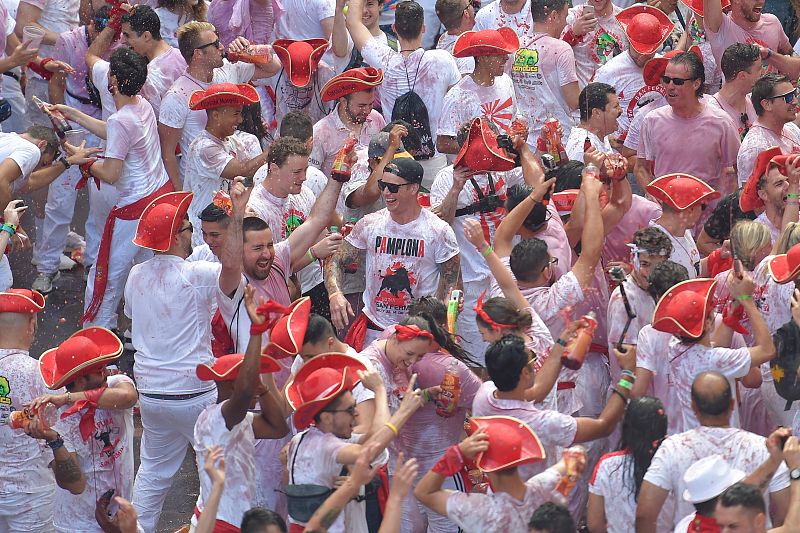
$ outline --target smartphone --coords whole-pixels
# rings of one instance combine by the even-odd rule
[[[254,184],[254,178],[251,176],[249,176],[244,178],[242,182],[243,184],[246,188],[252,188]]]
[[[583,10],[583,15],[589,17],[595,18],[595,7],[589,4],[585,4]]]

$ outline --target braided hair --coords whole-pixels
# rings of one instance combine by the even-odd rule
[[[637,499],[646,472],[649,467],[654,455],[667,433],[667,417],[662,403],[658,398],[647,396],[642,396],[631,401],[626,410],[622,425],[622,435],[619,449],[629,451],[623,463],[623,484],[629,489],[631,494]]]
[[[414,324],[423,329],[432,333],[437,343],[446,351],[454,357],[468,366],[475,367],[480,366],[478,362],[471,357],[457,342],[456,336],[448,332],[445,326],[447,319],[447,309],[444,303],[432,296],[424,296],[413,301],[410,306],[408,316],[399,323],[403,325],[409,325]]]

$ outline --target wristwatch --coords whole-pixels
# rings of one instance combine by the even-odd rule
[[[53,440],[49,441],[45,441],[45,444],[54,452],[59,448],[63,447],[64,446],[64,442],[60,435],[58,433],[55,438]]]
[[[799,480],[800,480],[800,468],[793,468],[789,473],[790,480],[794,481]]]
[[[67,160],[66,158],[62,156],[58,160],[65,168],[65,170],[70,168],[72,166],[71,165]]]

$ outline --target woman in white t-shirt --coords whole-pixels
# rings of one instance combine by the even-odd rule
[[[590,531],[606,531],[610,533],[627,533],[635,522],[637,501],[640,488],[653,456],[667,434],[667,417],[661,401],[655,397],[643,396],[631,401],[627,408],[622,424],[622,437],[618,450],[604,455],[599,460],[590,481],[587,514],[587,524]],[[669,520],[671,514],[663,510],[659,516],[657,527],[658,533],[671,531]]]
[[[208,5],[205,0],[158,0],[155,11],[159,18],[161,23],[161,29],[160,31],[162,39],[174,48],[178,48],[178,44],[176,32],[179,27],[189,22],[196,21],[207,21],[206,17],[208,9]]]

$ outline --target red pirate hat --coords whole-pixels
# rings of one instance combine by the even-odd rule
[[[299,430],[304,429],[311,425],[315,416],[336,397],[344,391],[351,390],[358,383],[357,370],[366,370],[365,365],[360,361],[348,355],[339,353],[329,353],[316,356],[305,363],[294,377],[287,382],[285,395],[289,403],[295,410],[293,418],[295,427]]]
[[[678,283],[670,289],[661,297],[656,306],[653,317],[652,326],[657,330],[683,337],[698,338],[702,336],[706,318],[713,309],[713,299],[715,287],[717,283],[714,279],[697,278]]]
[[[764,202],[758,195],[757,187],[760,179],[768,171],[770,164],[776,156],[782,156],[781,148],[777,146],[773,146],[760,152],[755,161],[753,169],[741,192],[739,200],[740,207],[744,212],[751,211],[764,206]],[[785,166],[785,158],[783,166]]]
[[[37,313],[43,310],[45,305],[45,297],[39,292],[26,289],[10,289],[0,293],[0,313],[15,313],[28,314]]]
[[[149,204],[143,211],[139,221],[133,243],[141,247],[161,252],[168,250],[186,214],[193,197],[193,193],[180,191],[168,193],[158,197]]]
[[[232,106],[241,106],[258,103],[259,101],[259,96],[254,87],[248,84],[219,83],[210,86],[205,90],[194,91],[191,96],[189,102],[189,108],[192,110],[201,110]]]
[[[579,189],[571,189],[551,194],[551,199],[560,216],[570,215],[579,194]]]
[[[511,170],[515,167],[514,158],[510,157],[499,147],[496,136],[491,130],[488,123],[482,118],[475,118],[471,124],[468,136],[455,159],[453,166],[456,167],[462,165],[474,171],[506,171]]]
[[[519,465],[541,461],[546,457],[545,451],[538,437],[530,427],[519,419],[508,416],[487,416],[483,417],[474,417],[468,420],[472,432],[482,429],[488,434],[489,440],[488,449],[477,456],[476,465],[484,472],[492,472],[509,469]]]
[[[705,203],[720,197],[720,193],[698,178],[688,174],[676,173],[665,175],[651,182],[646,188],[646,192],[664,204],[678,211],[683,211],[699,203]]]
[[[356,68],[348,70],[334,77],[325,84],[319,93],[323,101],[331,101],[353,93],[369,90],[381,84],[383,80],[383,70],[370,67],[365,67],[363,68]]]
[[[288,78],[292,85],[299,87],[307,86],[329,44],[325,39],[318,38],[303,40],[279,39],[273,43],[273,49],[288,74]]]
[[[76,332],[56,348],[45,351],[39,358],[39,370],[44,382],[49,389],[57,389],[81,376],[96,372],[118,358],[122,354],[123,346],[119,338],[110,330],[100,327],[91,327]]]
[[[506,55],[515,53],[520,47],[518,36],[511,28],[505,27],[498,29],[489,29],[477,31],[468,31],[461,34],[454,45],[453,55],[458,58],[473,57],[495,55]]]
[[[664,74],[669,60],[674,57],[683,52],[682,50],[672,50],[659,57],[655,57],[647,61],[643,69],[643,78],[647,86],[655,86],[659,85],[661,78]],[[702,60],[702,54],[698,46],[694,45],[687,50],[694,53]]]
[[[780,284],[784,284],[794,280],[800,273],[800,244],[796,244],[789,249],[787,253],[774,256],[768,263],[768,267],[770,274],[775,281]]]
[[[269,343],[263,350],[263,354],[279,359],[296,356],[299,352],[303,344],[311,310],[311,301],[309,297],[302,297],[291,304],[287,312],[276,321],[270,332]]]
[[[703,17],[704,15],[703,0],[681,0],[679,1],[687,7],[697,15]],[[721,0],[721,6],[723,10],[727,10],[731,4],[730,0]]]
[[[674,29],[674,23],[659,9],[646,5],[634,5],[621,11],[616,17],[627,36],[631,47],[641,54],[651,54],[656,52]]]
[[[196,374],[199,379],[205,381],[234,381],[238,375],[239,369],[244,360],[244,354],[228,354],[214,359],[212,364],[204,363],[197,365],[196,370]],[[262,355],[261,359],[260,374],[273,373],[281,370],[279,363],[269,356]]]

